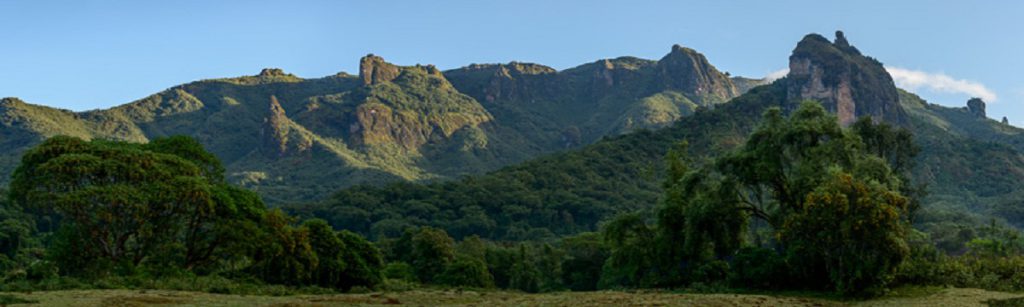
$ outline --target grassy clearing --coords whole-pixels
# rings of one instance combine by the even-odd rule
[[[984,306],[988,303],[1003,304],[998,306],[1016,306],[1024,295],[971,289],[914,288],[895,293],[883,298],[866,301],[840,301],[826,298],[756,294],[698,294],[651,291],[625,292],[621,291],[573,292],[534,294],[500,291],[418,290],[401,292],[350,294],[276,296],[235,295],[163,290],[72,290],[0,294],[4,304],[20,304],[44,306],[242,306],[372,306],[395,305],[430,306],[655,306],[930,306]]]

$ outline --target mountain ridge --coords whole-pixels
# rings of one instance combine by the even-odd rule
[[[620,213],[641,211],[650,214],[662,195],[663,158],[666,152],[682,141],[688,142],[689,155],[699,162],[736,148],[757,125],[764,111],[773,106],[787,111],[802,100],[820,98],[813,92],[793,91],[815,81],[797,72],[774,82],[759,86],[715,108],[703,108],[663,129],[639,131],[607,138],[580,148],[546,155],[481,175],[465,177],[459,180],[424,184],[398,183],[382,186],[360,186],[344,189],[324,201],[287,207],[291,211],[304,216],[324,218],[337,227],[353,230],[377,238],[399,236],[408,226],[430,226],[444,229],[456,237],[476,235],[497,240],[522,240],[547,239],[598,229],[601,222]],[[901,115],[881,116],[877,121],[909,129],[923,152],[915,159],[911,177],[913,185],[926,184],[928,191],[914,222],[928,239],[937,242],[964,242],[948,230],[985,225],[992,219],[1020,227],[1024,226],[1024,211],[1018,209],[1024,198],[1024,156],[1020,141],[1023,130],[978,116],[968,108],[950,108],[931,104],[913,94],[896,88],[890,77],[874,74],[884,70],[880,62],[862,55],[840,35],[833,44],[815,33],[804,38],[828,43],[826,52],[844,52],[834,71],[820,64],[820,78],[835,78],[829,87],[820,87],[834,93],[843,79],[858,76],[875,77],[879,80],[846,80],[848,93],[877,89],[898,94],[897,99],[878,106],[852,93],[844,103],[855,104],[854,118],[874,115],[898,106]]]
[[[76,112],[29,104],[16,99],[6,99],[0,117],[5,132],[0,142],[0,173],[5,183],[22,151],[48,137],[60,135],[145,142],[160,137],[182,134],[193,136],[225,162],[230,180],[259,191],[271,203],[302,201],[354,184],[388,182],[398,180],[432,180],[480,173],[543,154],[589,144],[606,136],[642,129],[663,127],[701,107],[711,107],[739,94],[733,79],[716,70],[700,53],[677,45],[659,61],[627,57],[601,60],[560,71],[539,64],[517,63],[472,65],[443,72],[432,65],[400,66],[371,54],[360,59],[359,75],[343,73],[317,78],[302,78],[276,68],[265,68],[255,75],[201,80],[178,85],[129,103],[105,109]]]

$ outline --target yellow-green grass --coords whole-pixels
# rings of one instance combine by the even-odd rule
[[[922,290],[918,289],[895,293],[882,298],[865,301],[840,301],[821,298],[756,294],[696,294],[659,291],[634,291],[564,292],[537,294],[500,291],[419,290],[399,292],[352,294],[276,296],[229,295],[194,292],[157,290],[86,290],[40,291],[28,293],[7,293],[3,295],[37,303],[27,305],[50,306],[306,306],[363,306],[386,305],[435,306],[684,306],[944,306],[985,306],[985,301],[1015,298],[1024,295],[975,289],[950,289],[934,288]]]

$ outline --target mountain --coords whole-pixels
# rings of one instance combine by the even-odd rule
[[[684,140],[689,143],[690,154],[696,157],[712,157],[742,145],[747,135],[757,126],[763,112],[773,106],[789,111],[803,99],[819,100],[845,124],[864,116],[911,130],[922,150],[911,173],[915,184],[925,184],[928,192],[915,222],[937,242],[959,234],[955,230],[986,223],[993,218],[1024,227],[1024,179],[1023,130],[984,117],[980,111],[983,102],[971,102],[968,108],[951,108],[935,105],[896,87],[880,62],[863,55],[840,32],[832,43],[816,33],[806,36],[797,45],[790,59],[791,71],[787,77],[756,87],[724,104],[700,109],[662,129],[637,131],[604,139],[578,149],[548,155],[485,174],[452,181],[425,184],[399,183],[383,186],[358,186],[342,190],[322,202],[289,206],[289,210],[302,215],[325,218],[336,227],[354,230],[375,237],[397,237],[406,226],[428,225],[441,228],[456,236],[478,235],[503,240],[541,239],[595,230],[601,222],[618,213],[653,209],[662,193],[663,159],[669,148]],[[544,78],[556,78],[563,73],[544,72]]]
[[[816,34],[809,35],[799,42],[790,57],[787,96],[820,101],[828,110],[837,115],[841,124],[848,125],[860,117],[865,116],[902,126],[907,124],[906,112],[899,106],[899,95],[891,77],[877,60],[864,56],[854,47],[850,45],[841,31],[837,31],[835,41],[830,43],[826,38]]]
[[[721,104],[738,95],[757,80],[731,78],[713,67],[701,53],[677,45],[659,61],[625,57],[602,60],[561,71],[536,64],[517,63],[472,65],[444,72],[431,65],[399,66],[371,54],[361,59],[358,76],[343,73],[307,80],[277,69],[264,69],[258,75],[198,81],[174,87],[142,99],[110,109],[74,112],[30,104],[11,97],[0,101],[0,177],[5,183],[25,150],[53,135],[67,135],[88,139],[110,139],[145,142],[158,137],[183,134],[195,137],[225,163],[231,181],[258,191],[270,204],[313,200],[345,186],[403,181],[428,181],[481,173],[551,152],[582,146],[607,137],[638,130],[664,127],[702,107]]]

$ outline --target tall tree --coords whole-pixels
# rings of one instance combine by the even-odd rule
[[[215,255],[215,250],[229,241],[218,235],[225,233],[216,228],[219,219],[231,219],[243,213],[262,211],[262,204],[255,196],[223,184],[223,167],[193,139],[182,137],[155,140],[147,145],[98,140],[86,141],[75,138],[58,136],[50,139],[26,153],[12,180],[11,198],[20,206],[38,215],[54,217],[60,225],[80,234],[76,238],[83,240],[79,254],[116,264],[139,265],[157,249],[166,250],[168,244],[182,244],[185,250],[184,263],[189,267],[205,262]],[[43,230],[52,230],[53,225],[47,225]]]

